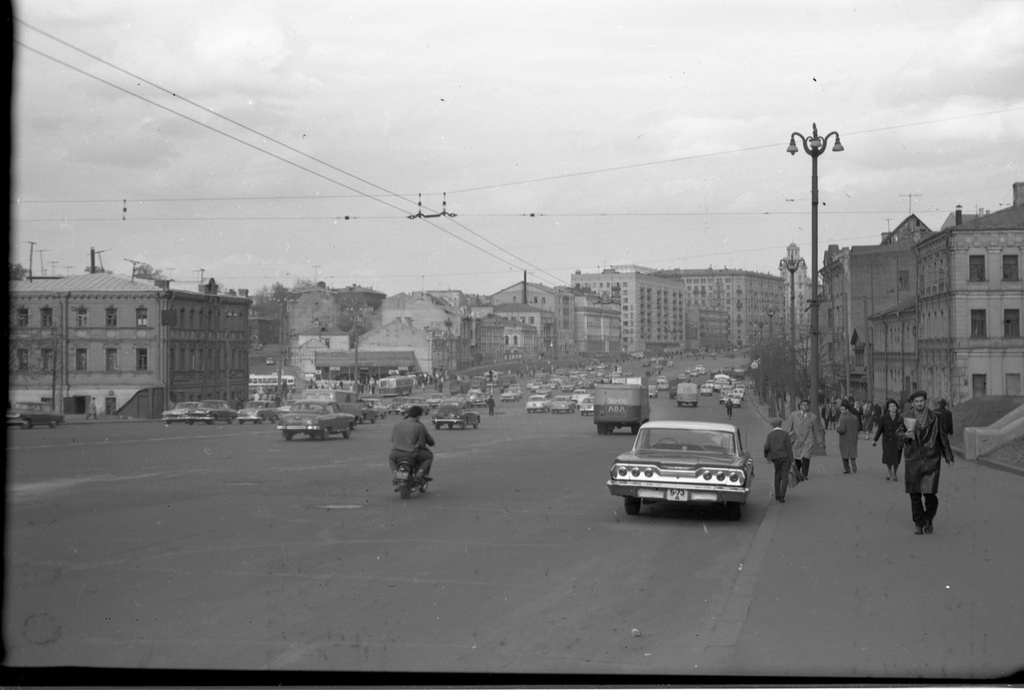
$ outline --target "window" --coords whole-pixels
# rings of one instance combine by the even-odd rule
[[[117,309],[113,307],[108,307],[105,311],[105,323],[107,328],[113,328],[117,327]]]
[[[1004,328],[1003,337],[1008,338],[1016,338],[1020,337],[1020,309],[1006,309],[1004,312],[1003,324]]]
[[[16,315],[16,322],[17,326],[22,327],[27,327],[29,324],[29,314],[28,309],[24,308],[18,308]]]
[[[136,371],[143,371],[148,370],[148,349],[144,348],[140,348],[136,350]]]
[[[53,327],[53,308],[45,307],[40,310],[40,327]]]
[[[898,289],[903,290],[908,290],[910,285],[910,272],[907,270],[899,270],[898,273]]]
[[[41,364],[43,372],[52,372],[54,368],[54,353],[53,349],[47,348],[41,349]]]
[[[76,310],[76,326],[81,327],[88,327],[88,312],[86,308],[81,307]]]
[[[1002,255],[1002,277],[1003,281],[1012,282],[1020,282],[1019,263],[1019,257],[1016,255]]]
[[[84,348],[79,348],[75,350],[75,367],[76,371],[86,371],[88,368],[88,351]]]
[[[18,348],[16,354],[16,366],[18,371],[26,371],[29,367],[29,350]]]
[[[985,275],[985,255],[969,255],[969,282],[982,282],[986,280]]]
[[[136,309],[136,327],[148,327],[148,309],[141,307]]]
[[[117,371],[117,356],[118,352],[116,348],[107,348],[105,351],[105,371]]]
[[[986,310],[971,310],[971,337],[980,338],[986,337]]]

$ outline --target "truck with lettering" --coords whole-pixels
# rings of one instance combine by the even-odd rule
[[[613,383],[596,385],[594,389],[594,420],[599,434],[611,434],[617,428],[628,427],[635,436],[641,425],[649,420],[650,408],[648,385],[644,377],[623,377],[614,379]]]

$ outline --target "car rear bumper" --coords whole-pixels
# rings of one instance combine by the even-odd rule
[[[675,483],[670,485],[662,484],[634,482],[625,482],[610,480],[606,483],[612,495],[646,499],[650,501],[662,501],[701,503],[745,503],[750,493],[749,487],[713,487],[701,484]],[[669,488],[678,493],[672,498],[668,497]]]

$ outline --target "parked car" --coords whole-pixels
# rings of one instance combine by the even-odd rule
[[[14,402],[7,412],[7,426],[18,426],[26,429],[41,425],[46,425],[53,428],[65,421],[64,415],[55,411],[52,407],[42,402],[20,401]]]
[[[577,406],[575,401],[570,395],[558,395],[550,402],[548,410],[552,413],[564,413],[575,414]]]
[[[356,420],[363,424],[369,422],[375,424],[378,418],[387,418],[387,410],[382,400],[374,398],[360,398],[359,401],[361,408],[361,416]]]
[[[182,401],[175,404],[173,408],[167,410],[162,413],[162,419],[166,425],[178,422],[186,422],[189,418],[189,414],[199,403],[195,401]]]
[[[545,394],[536,394],[530,396],[526,403],[526,409],[527,413],[544,413],[549,412],[550,400]]]
[[[188,412],[186,420],[187,424],[192,424],[196,422],[203,422],[210,424],[221,421],[231,424],[237,416],[237,412],[225,400],[204,400],[199,402],[197,406]]]
[[[439,404],[432,417],[435,428],[439,430],[445,425],[449,429],[457,428],[463,429],[471,425],[475,430],[482,420],[480,415],[467,400],[453,400],[449,399]]]
[[[290,411],[279,418],[277,428],[281,431],[286,441],[290,441],[296,434],[304,434],[313,439],[326,440],[331,434],[341,434],[345,439],[349,437],[356,424],[356,419],[354,415],[342,411],[338,403],[332,401],[310,400],[301,400],[292,404]]]
[[[262,424],[265,420],[272,423],[276,420],[278,413],[278,409],[274,402],[269,400],[261,401],[247,401],[237,413],[236,419],[239,424],[249,423],[258,424]]]
[[[579,409],[581,416],[593,416],[594,412],[594,396],[588,395],[579,402]]]
[[[689,421],[667,420],[648,422],[642,425],[631,450],[618,456],[612,464],[607,485],[612,495],[624,497],[625,512],[630,515],[638,514],[643,504],[667,501],[706,505],[720,504],[724,506],[728,519],[739,519],[742,507],[750,493],[754,472],[754,464],[749,452],[743,446],[740,431],[734,425]]]

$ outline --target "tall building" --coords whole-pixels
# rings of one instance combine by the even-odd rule
[[[683,283],[671,277],[662,277],[652,269],[635,266],[614,266],[599,273],[583,273],[578,271],[572,275],[572,287],[577,290],[588,291],[602,300],[620,304],[621,351],[625,353],[657,352],[683,349],[686,336],[686,295]]]
[[[10,368],[9,395],[12,400],[33,400],[55,403],[55,408],[71,414],[84,414],[93,398],[102,414],[158,419],[165,408],[178,401],[209,399],[244,400],[248,396],[249,304],[247,290],[222,292],[214,279],[199,284],[198,289],[170,288],[170,281],[123,277],[105,273],[91,273],[61,278],[11,282]]]
[[[550,313],[550,318],[538,319],[539,336],[539,347],[548,357],[562,357],[574,354],[576,344],[574,334],[574,296],[572,291],[565,287],[552,287],[521,281],[509,286],[490,296],[490,300],[493,305],[526,304]]]
[[[795,330],[797,342],[802,342],[809,335],[810,312],[808,308],[811,288],[808,262],[801,257],[799,246],[795,243],[791,243],[787,248],[785,259],[780,260],[779,275],[785,280],[784,295],[785,303],[783,325],[785,334],[792,334]],[[786,265],[793,266],[796,270],[791,273]]]
[[[788,304],[788,281],[773,275],[737,269],[676,269],[657,271],[658,276],[674,279],[683,284],[685,291],[685,307],[719,313],[715,314],[708,313],[701,317],[712,328],[721,321],[721,313],[726,314],[726,345],[717,347],[745,348],[772,333],[776,339],[783,338],[784,312]]]

